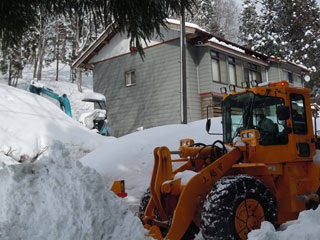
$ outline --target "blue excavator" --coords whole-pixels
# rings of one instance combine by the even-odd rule
[[[59,95],[52,90],[52,89],[45,87],[41,84],[37,83],[39,82],[32,81],[29,87],[29,91],[38,95],[44,94],[58,101],[60,105],[61,110],[65,112],[68,116],[72,117],[72,115],[70,103],[69,99],[68,99],[66,94]]]
[[[112,131],[110,127],[108,127],[107,120],[107,108],[106,101],[105,97],[101,94],[97,93],[90,93],[81,100],[85,102],[90,102],[94,104],[100,108],[95,110],[89,113],[85,113],[81,114],[79,120],[83,125],[92,130],[102,135],[112,135]],[[58,101],[60,105],[61,110],[65,112],[68,116],[72,117],[71,107],[70,102],[66,94],[59,95],[49,88],[44,86],[36,81],[32,81],[29,87],[29,91],[38,95],[45,95],[50,97]]]

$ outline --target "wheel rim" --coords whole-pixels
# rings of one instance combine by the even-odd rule
[[[239,237],[244,240],[247,239],[247,236],[250,231],[254,229],[260,228],[261,224],[265,219],[263,207],[261,205],[256,199],[249,198],[244,200],[238,205],[235,216],[235,225],[236,231]]]

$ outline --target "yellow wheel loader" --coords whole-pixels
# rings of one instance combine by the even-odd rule
[[[149,235],[156,239],[191,239],[200,229],[204,239],[247,239],[248,232],[259,227],[263,221],[271,221],[275,226],[297,218],[300,211],[311,208],[315,209],[319,205],[320,183],[320,168],[313,159],[318,145],[313,129],[312,114],[310,104],[310,91],[304,88],[292,87],[285,81],[267,84],[224,95],[222,105],[223,141],[217,140],[211,145],[196,143],[191,139],[180,140],[180,147],[178,151],[171,151],[166,147],[159,147],[154,150],[154,166],[149,189],[142,199],[140,210],[140,217],[144,225],[149,231]],[[210,119],[208,119],[206,129],[210,133]],[[173,163],[180,163],[179,167],[173,170]],[[173,159],[171,155],[179,155],[178,159]]]

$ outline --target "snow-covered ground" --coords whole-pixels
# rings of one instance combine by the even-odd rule
[[[114,179],[121,179],[125,180],[128,196],[127,200],[131,209],[137,210],[139,202],[141,197],[148,187],[150,182],[154,162],[153,151],[154,148],[160,146],[166,146],[171,150],[178,150],[180,139],[189,138],[193,138],[197,142],[201,142],[207,144],[212,144],[216,137],[207,134],[205,130],[205,120],[195,122],[185,125],[177,124],[157,127],[137,132],[121,137],[102,145],[96,150],[85,156],[80,160],[83,164],[91,167],[97,170],[105,180],[106,184],[111,184]],[[218,132],[221,132],[220,122],[222,118],[216,118],[212,127],[215,125]]]
[[[42,97],[25,91],[0,84],[0,110],[1,114],[0,123],[0,160],[1,164],[0,175],[1,180],[0,191],[0,239],[118,239],[143,239],[145,232],[138,218],[128,209],[123,201],[106,189],[104,181],[98,173],[91,168],[83,166],[78,160],[101,145],[112,141],[113,137],[103,137],[89,130],[75,120],[69,117],[54,104]]]
[[[176,150],[179,146],[179,140],[183,138],[192,138],[197,142],[209,144],[219,137],[208,135],[205,130],[205,121],[199,121],[183,125],[178,124],[158,127],[137,132],[119,138],[103,137],[89,130],[76,121],[76,116],[72,119],[60,110],[58,106],[45,98],[22,90],[6,86],[4,81],[0,81],[0,196],[0,239],[138,239],[144,239],[145,232],[138,218],[134,216],[141,196],[148,186],[153,166],[153,148],[159,146],[168,146],[170,150]],[[298,220],[288,223],[281,227],[281,231],[276,231],[273,226],[265,221],[260,230],[256,230],[249,234],[250,240],[293,239],[320,239],[320,207],[316,211],[310,210],[302,212]],[[77,91],[77,86],[68,82],[47,81],[40,82],[59,92],[66,92],[71,102],[71,107],[79,114],[87,110],[81,101],[83,94]],[[109,190],[114,180],[125,179],[128,195],[127,199],[119,199]],[[221,132],[221,118],[215,118],[212,125],[216,132]],[[31,78],[20,81],[19,87],[26,90]],[[201,233],[196,239],[202,239]],[[84,92],[92,90],[88,88]]]

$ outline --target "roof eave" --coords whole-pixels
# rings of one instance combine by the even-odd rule
[[[99,37],[79,56],[73,63],[71,67],[74,68],[82,67],[85,68],[89,67],[89,69],[93,68],[92,64],[89,64],[89,61],[94,54],[95,54],[96,50],[101,48],[104,45],[108,43],[108,40],[106,39],[110,39],[117,31],[116,27],[115,29],[112,23],[106,29],[105,31],[101,33]]]

